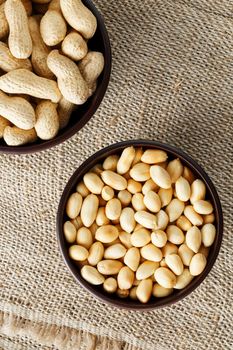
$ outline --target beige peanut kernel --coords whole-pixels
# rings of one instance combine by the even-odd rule
[[[166,161],[168,157],[166,152],[161,150],[154,149],[151,149],[147,150],[142,154],[141,161],[148,164],[153,164],[160,163]]]

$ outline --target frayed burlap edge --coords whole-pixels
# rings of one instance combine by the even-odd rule
[[[81,349],[86,350],[140,350],[139,348],[127,343],[92,334],[86,331],[73,329],[72,328],[46,324],[41,322],[37,323],[9,313],[0,312],[0,333],[9,337],[27,337],[43,346],[54,347],[59,350],[77,350]]]

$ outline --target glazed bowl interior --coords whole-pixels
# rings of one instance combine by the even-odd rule
[[[39,140],[31,144],[27,144],[23,146],[7,146],[2,138],[0,141],[0,152],[7,153],[31,153],[50,148],[64,141],[72,136],[82,128],[89,120],[97,110],[105,94],[109,82],[111,70],[111,49],[108,34],[105,26],[103,17],[102,16],[90,0],[83,0],[83,3],[90,9],[97,19],[97,29],[95,35],[88,42],[89,49],[93,51],[99,51],[103,53],[105,61],[104,69],[98,80],[97,88],[94,94],[89,98],[85,104],[77,107],[72,114],[69,123],[64,129],[60,130],[56,137],[47,141]]]
[[[221,245],[223,228],[223,221],[221,205],[217,192],[211,180],[202,168],[192,158],[182,151],[174,147],[154,141],[138,140],[133,141],[127,141],[114,144],[99,151],[86,160],[74,173],[67,184],[62,195],[59,206],[57,216],[57,236],[60,249],[65,263],[75,279],[85,288],[95,296],[103,301],[120,308],[139,310],[150,310],[172,304],[180,300],[192,292],[205,278],[210,271],[217,257]],[[169,296],[162,298],[156,298],[152,297],[147,304],[141,304],[140,302],[134,301],[128,298],[122,299],[113,294],[113,295],[106,293],[101,286],[94,286],[85,281],[80,274],[79,268],[70,258],[68,254],[68,245],[65,240],[63,233],[63,224],[68,218],[65,212],[66,203],[69,197],[75,190],[77,184],[82,178],[84,174],[90,170],[95,165],[102,162],[108,155],[121,153],[124,148],[129,146],[142,147],[145,149],[161,149],[168,153],[169,159],[180,158],[183,164],[190,168],[196,177],[203,180],[207,189],[207,197],[212,203],[214,207],[215,221],[217,235],[214,242],[210,249],[207,261],[207,265],[203,273],[193,279],[187,287],[181,290],[176,290]]]

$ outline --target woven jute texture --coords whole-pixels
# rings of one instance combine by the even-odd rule
[[[232,349],[232,254],[233,250],[232,227],[232,201],[233,185],[232,168],[233,122],[233,0],[227,0],[122,0],[96,0],[96,4],[105,17],[111,40],[113,52],[113,68],[111,82],[104,101],[96,114],[82,130],[70,140],[48,151],[30,155],[0,155],[0,311],[0,348],[7,350],[43,349],[76,350],[98,349],[105,350],[130,350],[134,349],[155,350]],[[222,247],[214,268],[199,288],[182,301],[172,306],[155,311],[140,313],[115,309],[101,303],[80,287],[71,277],[60,256],[56,240],[55,217],[62,190],[75,169],[89,156],[102,147],[117,141],[137,138],[158,140],[178,146],[195,158],[209,174],[217,188],[223,205],[225,227]]]

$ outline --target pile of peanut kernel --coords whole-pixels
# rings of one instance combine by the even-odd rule
[[[76,262],[84,279],[94,285],[102,285],[104,290],[109,293],[114,293],[121,298],[128,297],[146,304],[152,296],[159,298],[170,295],[174,290],[185,288],[192,280],[196,276],[202,273],[206,267],[209,248],[213,243],[216,235],[215,218],[212,204],[206,197],[206,185],[201,179],[196,179],[192,171],[187,167],[183,165],[180,159],[170,159],[165,151],[158,149],[147,149],[128,147],[119,154],[114,154],[107,157],[102,164],[98,164],[83,176],[82,181],[78,183],[75,193],[71,194],[66,205],[66,212],[69,220],[64,223],[64,234],[69,247],[69,257]]]

